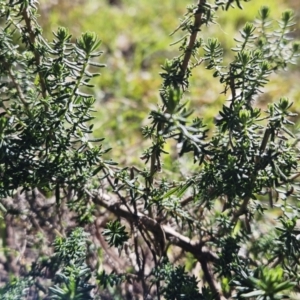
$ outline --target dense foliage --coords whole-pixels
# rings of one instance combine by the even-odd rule
[[[182,34],[174,45],[178,46],[178,55],[165,61],[161,73],[160,104],[150,112],[147,124],[141,130],[150,147],[136,152],[144,163],[144,167],[117,165],[118,159],[102,146],[103,139],[94,139],[92,114],[96,100],[91,91],[93,81],[104,64],[98,61],[102,53],[98,48],[102,44],[95,33],[87,32],[74,41],[67,28],[59,27],[52,41],[46,40],[37,18],[37,1],[0,1],[0,13],[3,21],[0,34],[0,118],[0,190],[2,245],[3,283],[0,292],[2,299],[263,299],[285,299],[299,296],[300,231],[297,227],[299,216],[299,157],[297,132],[294,123],[296,115],[291,112],[292,102],[285,96],[270,104],[264,112],[257,104],[257,99],[273,74],[297,62],[300,44],[292,39],[294,16],[291,10],[284,11],[279,22],[271,20],[269,7],[261,6],[256,22],[244,24],[233,48],[233,61],[226,62],[221,43],[215,37],[203,38],[202,33],[216,23],[216,15],[222,10],[229,14],[252,0],[200,1],[187,7],[187,12],[173,35]],[[200,68],[205,75],[224,85],[220,92],[226,95],[227,101],[216,116],[212,133],[201,118],[194,116],[186,96],[194,70]],[[179,165],[171,172],[164,168],[166,158]],[[193,166],[191,172],[179,164],[182,156]]]

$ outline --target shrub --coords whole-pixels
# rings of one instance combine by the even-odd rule
[[[100,143],[103,139],[92,139],[92,112],[95,99],[89,91],[94,77],[99,75],[96,70],[104,66],[98,59],[102,53],[98,49],[101,43],[95,33],[87,32],[74,41],[67,29],[61,27],[55,32],[53,42],[44,38],[37,19],[37,1],[0,1],[1,17],[6,19],[0,34],[1,83],[0,156],[0,185],[5,275],[5,282],[0,291],[3,299],[105,299],[109,298],[180,299],[285,299],[299,291],[299,232],[297,228],[299,188],[298,142],[293,121],[296,116],[290,110],[293,102],[284,97],[268,105],[266,112],[260,109],[256,100],[274,72],[286,68],[297,61],[300,44],[292,41],[290,33],[294,24],[292,10],[284,11],[278,23],[271,22],[269,8],[262,6],[256,23],[248,23],[242,28],[235,48],[233,60],[227,64],[223,62],[223,49],[218,40],[212,37],[206,40],[201,37],[201,31],[214,24],[219,10],[230,11],[235,5],[242,10],[242,0],[212,1],[199,0],[196,4],[187,6],[187,13],[174,33],[181,32],[184,36],[178,39],[179,55],[166,61],[162,67],[161,104],[149,113],[149,122],[142,130],[144,138],[150,140],[150,147],[140,154],[146,168],[119,166],[109,155],[109,149],[103,149]],[[201,118],[193,116],[187,105],[186,93],[193,70],[203,66],[203,72],[224,85],[223,93],[229,98],[216,117],[214,131],[210,133]],[[194,163],[193,171],[186,174],[180,172],[171,174],[164,170],[164,159],[169,155],[179,162],[179,156],[185,156]],[[175,141],[177,146],[173,153],[166,152],[169,141]]]

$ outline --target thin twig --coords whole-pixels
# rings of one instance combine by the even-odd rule
[[[243,201],[238,211],[235,212],[231,221],[231,224],[235,224],[241,215],[245,214],[247,212],[247,208],[251,197],[252,196],[248,195],[243,199]],[[270,128],[266,129],[264,136],[261,143],[260,150],[260,155],[264,152],[267,146],[267,145],[271,132]],[[251,180],[252,182],[250,186],[251,190],[257,176],[256,171],[252,176]],[[260,162],[260,156],[257,156],[256,159],[255,166],[259,166],[258,165]]]
[[[198,8],[194,15],[195,18],[193,28],[192,34],[190,36],[189,43],[186,49],[184,57],[182,62],[181,69],[181,74],[183,78],[185,74],[192,54],[192,53],[196,40],[198,32],[202,24],[203,24],[202,19],[202,7],[206,2],[206,0],[199,0],[198,4]]]
[[[119,199],[121,199],[122,202],[126,207],[130,213],[132,213],[130,208],[127,203],[125,198],[118,192],[120,191],[116,191],[114,192],[118,195]],[[104,174],[107,175],[107,179],[110,185],[113,189],[114,190],[115,190],[115,186],[109,177],[108,171],[107,173],[105,169],[103,169]]]
[[[33,53],[35,58],[37,68],[39,69],[41,65],[41,57],[38,51],[35,49],[36,37],[32,27],[31,20],[32,20],[31,16],[28,15],[28,10],[26,6],[25,4],[22,13],[22,15],[24,19],[29,35],[29,40],[33,49]],[[47,92],[45,80],[42,73],[40,71],[38,72],[39,76],[39,82],[41,87],[41,91],[43,98],[46,98],[47,94]]]
[[[199,33],[200,28],[203,23],[202,18],[202,8],[203,6],[206,2],[206,0],[199,0],[198,4],[198,8],[195,13],[194,16],[195,20],[194,18],[193,30],[190,36],[189,43],[185,51],[184,55],[180,69],[181,76],[183,79],[185,75],[190,61],[197,37],[198,31]],[[150,160],[150,174],[148,180],[148,184],[149,182],[150,186],[153,184],[153,177],[160,165],[159,157],[159,153],[158,146],[154,146]],[[159,135],[159,133],[163,128],[162,124],[158,122],[157,127],[157,132]]]
[[[6,63],[2,62],[3,66],[7,69],[9,76],[13,84],[17,91],[19,98],[23,104],[26,110],[28,110],[29,105],[26,100],[22,90],[19,84],[16,79],[14,74],[10,66]]]

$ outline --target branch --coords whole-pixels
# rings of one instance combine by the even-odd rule
[[[206,241],[196,241],[192,240],[185,236],[177,232],[168,225],[160,225],[156,220],[152,219],[145,215],[139,212],[136,214],[131,213],[126,210],[124,206],[119,203],[109,204],[103,200],[101,196],[97,195],[93,195],[92,198],[94,203],[101,206],[105,208],[109,211],[117,216],[125,219],[129,222],[140,224],[144,227],[154,235],[155,239],[160,246],[165,251],[166,240],[168,240],[171,244],[179,247],[185,251],[193,254],[195,258],[199,261],[202,259],[208,262],[215,262],[218,256],[209,250],[203,250],[203,246],[205,245]],[[109,198],[105,195],[107,200]]]
[[[3,61],[2,62],[3,67],[7,69],[9,76],[13,84],[17,91],[17,93],[20,99],[23,104],[25,109],[28,111],[29,104],[27,102],[24,95],[22,90],[16,79],[14,74],[11,68],[7,62]]]
[[[195,16],[194,24],[193,27],[193,31],[191,35],[190,36],[189,43],[186,49],[184,57],[182,62],[181,69],[181,75],[184,76],[188,67],[189,62],[192,54],[192,51],[194,47],[197,36],[199,29],[203,23],[202,20],[202,7],[206,2],[206,0],[199,0],[198,4],[198,8],[194,16]]]
[[[203,270],[204,276],[210,288],[213,293],[215,298],[213,299],[219,300],[223,300],[223,298],[220,293],[213,278],[213,276],[210,271],[208,267],[207,261],[205,259],[201,259],[200,262],[202,270]]]
[[[32,27],[31,21],[31,17],[28,14],[28,10],[25,4],[22,13],[22,15],[24,19],[29,35],[29,40],[33,49],[32,49],[35,59],[37,68],[39,69],[41,64],[41,57],[39,53],[35,48],[36,37]],[[44,78],[42,73],[40,71],[38,72],[39,76],[39,81],[43,98],[46,98],[47,94],[46,93],[46,86]]]
[[[247,207],[249,202],[251,198],[251,196],[247,195],[243,200],[243,201],[238,211],[235,212],[232,219],[231,224],[235,224],[239,217],[247,212]],[[261,143],[260,150],[260,155],[262,155],[265,151],[271,132],[272,131],[268,128],[265,132]],[[255,166],[257,167],[259,164],[261,160],[261,156],[257,156],[256,159]],[[250,185],[253,185],[254,181],[255,181],[257,176],[256,172],[255,172],[252,177],[251,180],[252,180],[252,184]]]
[[[206,0],[199,0],[197,9],[194,15],[195,18],[192,31],[190,36],[189,43],[185,51],[181,66],[180,67],[180,74],[183,80],[186,73],[188,66],[196,40],[199,29],[203,23],[202,20],[202,7],[206,2]],[[151,155],[150,164],[150,172],[148,180],[149,184],[152,185],[153,181],[154,174],[161,168],[160,163],[160,157],[159,159],[160,152],[158,146],[158,142],[154,147]],[[157,127],[157,134],[163,129],[163,124],[159,123]],[[189,138],[194,139],[192,136]],[[151,214],[151,208],[150,210],[150,216]],[[165,113],[168,111],[166,109]]]

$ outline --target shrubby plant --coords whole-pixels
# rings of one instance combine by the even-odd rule
[[[236,40],[232,61],[228,64],[223,63],[223,47],[213,36],[205,40],[201,35],[208,25],[213,27],[219,10],[229,11],[236,6],[241,10],[244,0],[210,1],[201,0],[187,7],[187,12],[174,34],[183,33],[178,41],[179,55],[166,61],[162,68],[161,103],[149,115],[149,122],[142,130],[144,138],[150,140],[150,147],[140,152],[146,165],[142,170],[134,166],[118,166],[115,158],[111,158],[107,149],[102,149],[99,139],[92,139],[92,113],[95,99],[91,93],[92,80],[103,65],[98,59],[103,54],[99,51],[100,41],[95,33],[87,32],[74,41],[66,28],[59,28],[54,34],[53,42],[44,38],[37,19],[37,1],[0,1],[0,9],[3,20],[0,36],[1,83],[0,156],[0,186],[3,236],[2,241],[5,281],[0,291],[2,299],[257,299],[285,299],[299,296],[299,230],[297,226],[299,217],[299,158],[297,133],[294,126],[295,114],[291,112],[292,102],[284,96],[268,106],[264,112],[255,101],[270,79],[271,74],[297,62],[300,44],[293,41],[290,34],[294,24],[292,11],[284,11],[279,22],[271,20],[269,8],[262,6],[255,22],[245,24]],[[193,69],[202,67],[205,75],[224,84],[222,92],[228,97],[215,121],[214,131],[210,133],[200,117],[194,117],[187,107],[186,95]],[[176,142],[177,147],[171,157],[185,156],[195,164],[194,171],[187,174],[170,174],[164,171],[164,158],[171,154],[165,151],[168,140]]]

